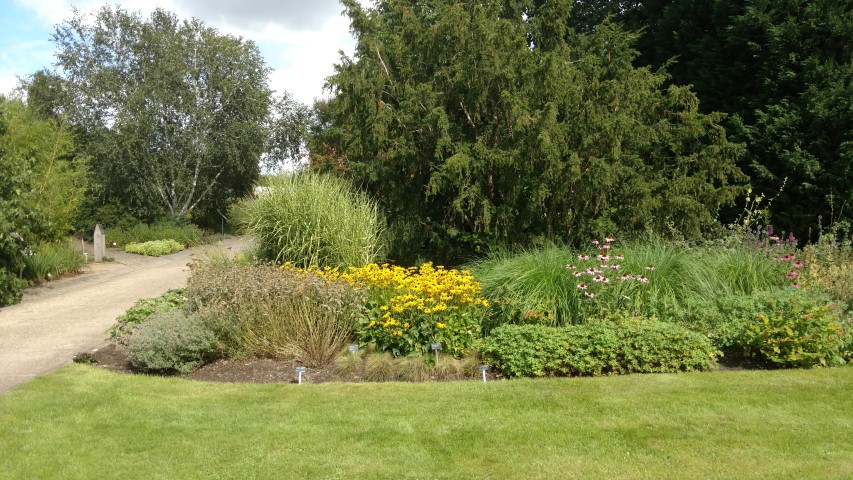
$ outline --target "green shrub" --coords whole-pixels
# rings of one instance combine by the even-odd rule
[[[129,244],[151,242],[166,239],[170,239],[186,247],[196,246],[205,242],[205,232],[193,224],[168,221],[161,221],[149,225],[141,223],[130,226],[118,226],[106,229],[105,234],[107,245],[125,246]]]
[[[255,197],[239,203],[232,211],[232,216],[241,229],[256,239],[257,254],[259,258],[278,262],[290,262],[301,267],[308,267],[312,265],[337,267],[360,266],[379,260],[382,253],[381,237],[383,222],[375,204],[363,194],[354,192],[346,182],[335,177],[305,173],[280,175],[269,179],[267,190]]]
[[[142,243],[132,243],[125,245],[125,252],[149,256],[161,256],[166,255],[184,250],[184,245],[172,239],[167,239],[165,240],[155,240]]]
[[[25,269],[25,274],[28,278],[37,282],[58,278],[64,275],[75,274],[81,271],[86,262],[86,257],[75,249],[71,240],[63,242],[45,243],[37,246],[24,257]]]
[[[10,272],[4,268],[0,268],[0,307],[18,303],[21,299],[23,290],[29,285],[27,281],[20,279],[17,274]]]
[[[595,322],[567,327],[551,327],[536,325],[506,325],[495,329],[490,337],[485,339],[479,349],[484,360],[504,375],[512,377],[529,376],[574,376],[707,370],[713,366],[717,353],[706,337],[674,325],[652,321],[627,320],[616,323]]]
[[[845,326],[841,321],[841,312],[837,305],[825,305],[814,307],[806,307],[799,303],[794,303],[787,309],[776,309],[768,315],[760,315],[759,321],[747,327],[745,337],[747,345],[747,354],[768,364],[779,367],[796,367],[809,368],[815,366],[827,366],[843,364],[845,347],[849,341],[849,331],[845,331]]]
[[[171,373],[175,372],[186,375],[215,357],[217,349],[217,340],[214,333],[200,315],[188,315],[178,309],[156,313],[136,330],[129,340],[127,350],[131,363],[135,369],[146,372]]]
[[[114,326],[110,328],[109,333],[112,341],[126,345],[129,337],[135,328],[146,321],[155,313],[163,313],[177,309],[182,309],[186,304],[187,299],[184,293],[184,289],[174,289],[166,292],[162,295],[158,297],[143,299],[139,300],[129,309],[125,313],[118,317]]]
[[[208,315],[212,320],[229,353],[234,356],[246,355],[275,358],[296,359],[309,366],[322,366],[330,364],[351,338],[357,320],[363,312],[364,290],[345,281],[324,278],[316,273],[277,268],[269,265],[249,265],[237,264],[214,258],[208,258],[192,264],[192,274],[188,282],[187,293],[191,307]]]
[[[678,311],[673,311],[668,321],[675,323],[707,336],[718,349],[729,351],[744,351],[748,346],[744,335],[748,326],[755,324],[761,315],[770,315],[774,312],[790,312],[796,304],[806,309],[833,304],[830,296],[797,288],[785,287],[761,291],[748,295],[721,293],[718,297],[706,298],[689,298]]]

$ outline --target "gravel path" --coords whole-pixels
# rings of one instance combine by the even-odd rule
[[[219,249],[232,253],[245,249],[246,241],[242,238],[227,238],[214,245],[206,245],[163,257],[143,257],[108,248],[106,256],[116,258],[114,263],[91,264],[84,273],[75,277],[63,279],[26,291],[22,303],[0,309],[0,394],[38,375],[45,373],[69,362],[76,353],[93,349],[103,345],[107,338],[106,332],[118,316],[140,299],[157,296],[170,289],[184,287],[189,273],[188,264],[192,256]]]

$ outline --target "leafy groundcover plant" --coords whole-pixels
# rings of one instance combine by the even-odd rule
[[[131,363],[135,369],[145,372],[166,373],[175,372],[186,375],[215,357],[217,353],[217,338],[207,322],[198,314],[187,314],[179,308],[167,311],[155,313],[145,322],[139,326],[129,340],[127,350]]]
[[[552,327],[537,325],[506,325],[498,328],[480,344],[479,350],[484,359],[499,372],[508,377],[579,376],[639,373],[651,373],[706,370],[713,366],[718,352],[704,336],[675,325],[649,320],[628,319],[616,322],[591,322],[587,324],[562,327]]]

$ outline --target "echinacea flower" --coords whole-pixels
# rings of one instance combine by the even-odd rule
[[[649,271],[653,271],[657,268],[653,265],[649,265],[644,268]]]
[[[593,240],[592,240],[591,244],[595,246],[598,246],[600,242],[596,239],[595,239]]]
[[[605,250],[608,250],[612,247],[608,244],[603,244],[605,245],[601,245],[600,249],[601,248]]]
[[[796,261],[792,266],[797,269],[798,269],[803,267],[803,263],[800,261]]]
[[[642,283],[647,284],[649,283],[649,279],[646,276],[642,275],[635,278],[640,281]]]
[[[588,292],[590,291],[586,292],[585,293],[586,297],[590,298],[594,298],[595,294],[592,292]]]
[[[601,254],[598,256],[598,260],[602,262],[608,262],[610,257],[605,254]]]
[[[624,256],[620,253],[618,253],[615,255],[615,259],[620,260],[624,260]]]
[[[589,259],[589,256],[585,254],[580,254],[582,255],[578,255],[578,259],[582,261],[585,261]]]
[[[791,287],[795,288],[799,288],[799,284],[796,282],[795,282],[791,284]]]
[[[799,273],[794,270],[792,270],[786,274],[786,278],[790,279],[794,279],[799,278]]]
[[[578,271],[576,272],[574,272],[574,276],[578,278],[582,276],[584,273],[585,272]]]
[[[586,284],[582,283],[580,284],[578,284],[577,287],[580,290],[587,290],[588,288],[588,286]]]
[[[605,279],[606,278],[600,275],[597,275],[592,279],[596,282],[603,282]]]
[[[607,243],[611,243],[615,241],[615,238],[610,236],[609,236],[605,238],[605,240]]]
[[[570,263],[566,265],[566,269],[575,270],[576,268],[576,266]]]

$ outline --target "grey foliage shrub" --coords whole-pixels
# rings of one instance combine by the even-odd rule
[[[264,191],[253,198],[245,200],[233,208],[232,214],[237,224],[257,241],[257,253],[259,258],[278,262],[291,262],[303,268],[313,265],[338,267],[359,266],[379,260],[383,250],[381,239],[384,223],[376,205],[366,196],[353,190],[344,180],[335,177],[306,173],[280,175],[270,179]]]
[[[178,309],[156,313],[145,323],[138,328],[128,341],[128,355],[134,368],[147,372],[178,373],[186,375],[205,363],[215,358],[217,350],[217,337],[199,314],[189,315]]]
[[[538,325],[505,325],[497,328],[482,343],[479,350],[485,361],[504,375],[512,377],[576,376],[640,373],[653,373],[704,370],[711,368],[718,352],[704,336],[675,325],[649,320],[626,320],[614,323],[599,322],[563,327],[550,327]]]

